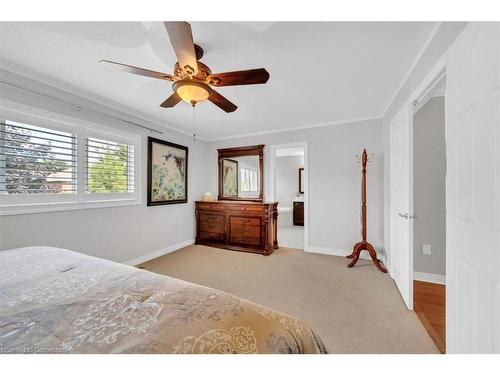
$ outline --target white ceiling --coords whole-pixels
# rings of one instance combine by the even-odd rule
[[[227,114],[208,102],[201,103],[196,107],[197,132],[202,139],[213,139],[254,133],[267,132],[376,117],[380,116],[431,34],[435,25],[431,22],[192,22],[194,40],[205,49],[204,63],[210,66],[213,72],[220,72],[265,67],[270,73],[270,79],[266,85],[223,87],[217,90],[239,107],[236,112]],[[192,110],[189,104],[183,102],[172,109],[163,109],[158,105],[172,93],[171,83],[107,69],[97,63],[100,59],[106,59],[170,73],[176,60],[162,23],[156,22],[106,22],[10,23],[4,22],[0,24],[1,46],[1,57],[10,62],[43,74],[131,108],[170,126],[192,132]]]

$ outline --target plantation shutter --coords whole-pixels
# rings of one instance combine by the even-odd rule
[[[48,128],[5,120],[0,120],[0,194],[76,194],[76,155],[77,147],[76,136],[70,133]]]
[[[88,137],[86,140],[86,178],[85,191],[88,193],[133,193],[135,189],[134,183],[135,159],[134,145],[107,140]]]
[[[242,191],[257,191],[257,172],[246,168],[241,168],[240,171],[240,187]]]

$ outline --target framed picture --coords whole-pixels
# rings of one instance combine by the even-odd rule
[[[188,185],[188,147],[172,143],[159,139],[148,137],[148,161],[147,204],[149,206],[183,203],[187,203]]]
[[[299,168],[299,192],[300,194],[304,194],[304,168]]]
[[[223,177],[223,195],[226,197],[237,197],[239,188],[238,183],[239,185],[238,170],[238,161],[230,159],[222,159]]]

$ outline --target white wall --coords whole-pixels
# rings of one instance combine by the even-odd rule
[[[269,172],[269,145],[307,141],[309,146],[310,170],[310,245],[315,248],[348,250],[359,240],[360,172],[355,156],[365,147],[377,155],[368,172],[369,202],[369,238],[380,251],[383,247],[383,196],[382,183],[383,159],[380,121],[353,122],[353,123],[207,143],[198,140],[194,145],[191,137],[166,129],[164,136],[157,137],[189,146],[189,204],[154,207],[145,207],[146,169],[142,170],[143,194],[143,204],[134,206],[6,216],[0,217],[0,249],[32,245],[44,245],[59,246],[117,261],[127,261],[193,239],[195,231],[194,210],[193,202],[207,190],[217,194],[217,148],[266,143],[265,196],[269,196],[270,188],[267,177]],[[2,87],[0,98],[60,113],[72,117],[142,134],[143,139],[142,166],[146,164],[146,138],[148,133],[104,116],[95,115],[87,111],[79,111],[72,107],[50,99],[46,99],[7,87]],[[74,94],[78,89],[64,91],[33,80],[0,71],[9,80],[18,80],[21,84],[49,94],[132,121],[157,128],[161,126],[125,112],[106,107]]]
[[[418,217],[414,222],[414,233],[413,237],[414,249],[414,271],[419,272],[440,275],[445,275],[446,269],[446,161],[445,134],[445,97],[436,97],[429,100],[414,116],[413,124],[414,166],[414,212]],[[432,255],[424,255],[422,251],[423,244],[429,244],[432,248]]]
[[[410,72],[391,102],[386,109],[382,117],[383,146],[385,158],[384,163],[384,226],[385,230],[384,237],[388,255],[390,256],[390,237],[391,239],[390,227],[390,134],[389,130],[391,121],[396,113],[407,103],[410,97],[435,65],[443,56],[453,42],[465,27],[468,22],[447,22],[442,24],[428,44],[415,65]]]
[[[309,183],[309,250],[319,251],[342,250],[350,250],[354,244],[360,240],[360,193],[361,173],[360,166],[355,157],[366,147],[370,153],[375,153],[375,158],[368,168],[368,238],[379,251],[383,249],[383,150],[381,124],[378,120],[357,122],[278,133],[211,142],[209,160],[211,160],[208,173],[212,193],[217,193],[217,148],[265,144],[264,199],[270,196],[271,187],[269,181],[270,146],[308,141]]]
[[[2,86],[0,90],[0,98],[60,113],[77,118],[142,134],[142,154],[138,161],[142,166],[142,204],[133,206],[65,211],[61,212],[0,216],[0,250],[31,245],[46,245],[62,247],[116,261],[126,261],[194,239],[195,230],[194,201],[200,198],[207,187],[206,156],[208,152],[207,144],[198,140],[194,143],[191,137],[164,128],[164,135],[151,134],[152,136],[188,146],[189,150],[188,180],[189,184],[187,204],[146,207],[146,173],[147,133],[137,128],[109,118],[87,112],[77,111],[72,107],[62,103],[8,87]],[[137,123],[162,129],[162,126],[117,110],[113,110],[83,98],[40,83],[22,78],[4,71],[0,71],[3,79],[13,80],[22,84],[80,104],[106,112]]]
[[[278,157],[276,161],[276,189],[275,200],[279,202],[280,206],[286,206],[291,207],[293,199],[297,196],[299,188],[298,183],[298,169],[304,167],[304,155],[296,155],[294,156]]]
[[[388,123],[393,116],[464,27],[466,23],[446,23],[440,29],[386,111],[381,121],[376,120],[228,140],[206,144],[202,140],[193,145],[190,137],[167,129],[162,138],[190,146],[189,163],[189,204],[147,208],[144,202],[140,206],[9,216],[0,217],[0,249],[36,244],[57,245],[118,261],[124,261],[194,238],[194,212],[193,201],[201,196],[204,191],[217,192],[217,148],[265,143],[268,151],[270,145],[307,141],[309,146],[310,220],[309,246],[317,248],[349,250],[359,239],[360,174],[359,165],[353,157],[365,147],[376,155],[368,170],[368,238],[380,251],[384,246],[384,238],[390,238],[388,228],[383,222],[389,218],[388,198],[389,194]],[[2,86],[0,97],[58,112],[85,120],[140,133],[147,136],[136,128],[108,118],[82,111],[53,100],[42,100],[34,95]],[[42,89],[52,96],[61,96],[91,108],[103,110],[113,115],[146,125],[163,127],[123,110],[111,109],[97,103],[108,103],[104,98],[92,101],[70,93],[78,93],[77,87],[65,92],[28,79],[15,77],[0,70],[2,78],[14,79],[26,86],[31,86],[38,90]],[[265,196],[269,196],[270,188],[266,176],[269,172],[269,156],[266,152]],[[146,150],[143,146],[143,164]]]

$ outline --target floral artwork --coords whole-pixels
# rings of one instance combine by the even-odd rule
[[[234,160],[228,159],[223,159],[223,195],[226,197],[234,197],[238,196],[238,162]]]
[[[148,206],[155,205],[182,203],[187,203],[187,169],[188,147],[179,145],[150,137],[148,139]]]

